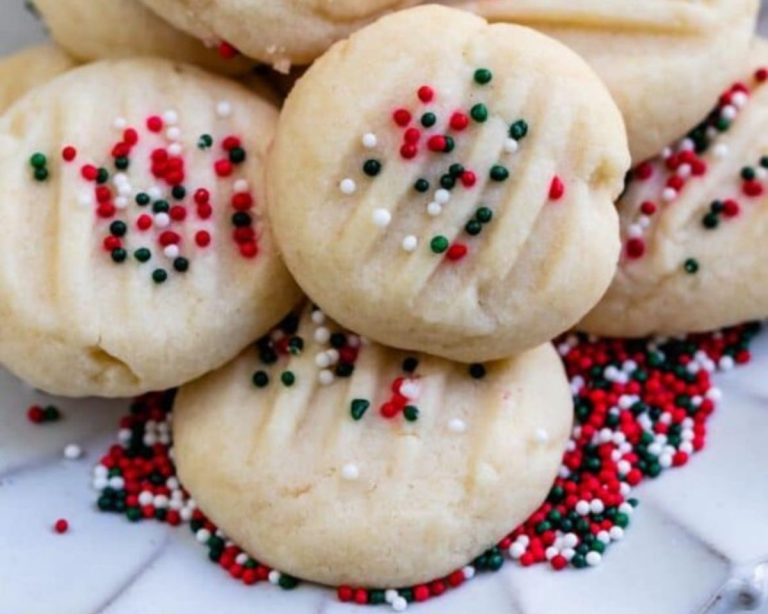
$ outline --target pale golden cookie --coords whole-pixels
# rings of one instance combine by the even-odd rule
[[[174,456],[181,480],[205,514],[238,545],[265,564],[294,576],[326,584],[389,588],[423,582],[446,575],[488,549],[529,516],[545,498],[556,475],[571,428],[572,402],[564,370],[551,345],[542,346],[512,359],[471,367],[428,356],[394,351],[342,330],[317,311],[297,319],[287,319],[280,330],[246,351],[230,365],[180,390],[174,406]]]
[[[194,68],[161,60],[105,61],[74,70],[25,95],[0,119],[0,252],[0,362],[29,383],[49,392],[68,395],[129,396],[179,385],[223,364],[276,322],[300,295],[278,256],[264,215],[264,164],[277,119],[277,109],[235,83]]]
[[[581,329],[604,335],[636,337],[654,333],[669,334],[706,331],[768,316],[768,127],[768,43],[757,43],[739,81],[725,92],[712,113],[684,139],[653,160],[634,169],[627,191],[618,203],[624,250],[618,274],[603,300],[580,325]]]
[[[253,63],[241,57],[223,58],[215,46],[207,46],[198,39],[173,28],[136,0],[33,0],[33,4],[44,20],[54,40],[75,57],[85,61],[127,58],[139,56],[154,56],[196,64],[207,69],[226,74],[242,74],[249,70]]]
[[[469,13],[434,6],[411,9],[384,18],[337,45],[307,71],[286,100],[270,162],[270,215],[287,264],[306,293],[338,322],[381,343],[468,362],[501,358],[542,344],[576,323],[599,299],[610,282],[620,252],[615,203],[630,161],[621,117],[608,92],[584,62],[564,46],[529,29],[506,24],[492,25]]]
[[[0,115],[16,100],[30,90],[75,67],[75,61],[58,48],[52,45],[41,45],[25,49],[12,55],[0,58]]]
[[[633,161],[639,162],[655,154],[706,113],[711,100],[737,76],[746,59],[759,5],[757,0],[578,0],[448,0],[450,4],[476,12],[493,22],[512,22],[531,26],[562,41],[583,56],[606,83],[625,118]]]

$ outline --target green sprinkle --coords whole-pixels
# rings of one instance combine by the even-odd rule
[[[102,167],[98,169],[97,174],[97,178],[96,180],[98,184],[103,184],[108,181],[110,176],[108,170]]]
[[[189,259],[182,257],[178,257],[174,259],[173,264],[174,269],[178,272],[186,272],[189,268]]]
[[[729,129],[731,125],[731,121],[723,117],[721,117],[716,121],[715,126],[716,129],[721,132],[725,132]]]
[[[452,175],[448,174],[443,174],[440,179],[440,183],[441,187],[445,189],[450,190],[454,188],[456,183],[456,179]]]
[[[423,127],[429,128],[435,125],[437,118],[435,114],[431,112],[427,112],[422,115],[420,121]]]
[[[445,144],[444,153],[449,153],[454,150],[455,146],[455,141],[452,136],[448,136],[447,135],[443,138],[445,138]]]
[[[768,156],[762,156],[760,160],[760,166],[764,168],[768,168]]]
[[[167,272],[163,269],[159,268],[153,271],[152,276],[153,281],[158,284],[162,284],[167,280],[168,276]]]
[[[43,182],[47,180],[49,176],[49,171],[45,168],[34,168],[34,176],[35,180],[39,182]]]
[[[470,111],[470,115],[472,119],[479,123],[482,123],[486,121],[488,117],[488,111],[486,106],[482,103],[478,103],[473,106]]]
[[[452,177],[456,178],[462,175],[465,170],[464,166],[458,163],[455,163],[450,165],[449,169],[449,173]]]
[[[474,80],[477,84],[481,85],[485,85],[491,82],[493,75],[489,69],[485,68],[478,68],[474,73]]]
[[[117,170],[125,170],[129,168],[130,164],[130,159],[127,157],[119,157],[115,159],[115,166]]]
[[[424,193],[428,191],[430,187],[430,183],[426,179],[420,178],[414,184],[414,188],[417,192]]]
[[[465,230],[470,236],[475,236],[481,233],[482,229],[482,225],[478,220],[473,219],[468,222],[465,226]]]
[[[372,605],[380,605],[386,602],[386,595],[384,590],[370,590],[368,595],[369,597],[368,603]]]
[[[433,253],[437,254],[441,254],[447,250],[449,246],[449,242],[447,238],[441,235],[433,237],[430,243],[430,247]]]
[[[121,248],[116,248],[111,251],[111,256],[112,260],[116,263],[121,263],[125,261],[127,257],[127,251]]]
[[[493,217],[493,213],[491,209],[487,207],[480,207],[476,212],[476,218],[480,223],[485,224],[489,223]]]
[[[336,349],[340,349],[346,345],[346,335],[342,333],[333,333],[330,337],[329,342],[332,348]]]
[[[247,156],[246,152],[243,148],[239,147],[233,147],[229,152],[229,160],[234,164],[240,164],[245,161]]]
[[[164,200],[159,200],[154,203],[152,208],[154,213],[166,213],[169,211],[170,207],[168,202]]]
[[[213,138],[208,134],[204,134],[199,137],[198,144],[198,148],[202,149],[206,149],[210,148],[213,144]]]
[[[295,383],[296,377],[292,371],[284,371],[281,375],[281,381],[285,387],[291,387]]]
[[[136,204],[142,207],[148,205],[151,201],[151,200],[148,194],[142,192],[137,194],[135,198]]]
[[[510,127],[509,132],[509,136],[514,139],[519,141],[527,136],[529,127],[526,121],[521,119],[514,122]]]
[[[717,228],[719,224],[719,220],[718,216],[714,212],[710,212],[705,215],[702,220],[702,223],[704,227],[711,230]]]
[[[486,369],[484,365],[479,363],[474,363],[469,366],[469,373],[472,378],[477,379],[481,379],[485,377],[486,373]]]
[[[246,212],[241,211],[233,214],[231,219],[232,223],[235,227],[247,227],[251,225],[252,221],[251,215]]]
[[[492,180],[498,182],[502,182],[509,178],[509,171],[504,167],[500,165],[494,165],[491,169],[489,175]]]
[[[265,388],[269,383],[269,376],[265,371],[259,370],[254,373],[252,377],[252,381],[255,386],[259,388]]]
[[[121,237],[125,235],[127,231],[127,227],[125,223],[119,220],[111,223],[110,226],[110,234],[117,237]]]
[[[364,399],[355,399],[351,402],[350,411],[351,415],[354,420],[360,420],[363,416],[370,406],[370,402]]]
[[[374,159],[370,159],[365,161],[363,165],[363,171],[367,176],[371,177],[375,177],[381,172],[382,166],[381,162]]]
[[[304,340],[300,337],[296,336],[291,338],[288,345],[290,353],[293,355],[300,355],[303,350],[304,346]]]
[[[285,574],[281,574],[277,584],[284,590],[289,590],[294,589],[298,585],[299,581],[295,578],[289,575]]]
[[[746,181],[751,181],[755,179],[756,175],[754,168],[750,167],[743,167],[741,170],[741,177]]]
[[[186,196],[186,188],[181,185],[177,185],[172,188],[172,195],[174,199],[179,200],[183,200]]]
[[[407,405],[404,409],[404,416],[406,420],[410,422],[414,422],[418,420],[419,412],[418,407],[411,405]]]
[[[723,202],[718,200],[716,200],[711,203],[710,207],[710,211],[715,214],[719,214],[723,212],[725,208]]]
[[[151,259],[151,251],[146,248],[140,248],[134,251],[134,257],[138,262],[144,263]]]
[[[700,267],[699,263],[695,258],[690,258],[685,261],[684,265],[684,269],[686,273],[691,274],[695,274],[699,271]]]
[[[61,416],[58,408],[52,405],[50,405],[44,408],[44,421],[55,421],[59,420]]]
[[[418,366],[418,359],[414,357],[408,357],[403,360],[402,369],[404,372],[411,373],[415,371]]]
[[[29,162],[32,167],[37,169],[44,168],[47,164],[47,159],[45,155],[39,152],[33,154],[30,158]]]

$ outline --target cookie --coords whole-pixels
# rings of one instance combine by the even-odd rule
[[[45,22],[54,40],[76,58],[85,61],[128,58],[139,56],[155,56],[177,61],[192,63],[213,71],[228,74],[243,74],[251,68],[252,63],[241,57],[228,57],[234,53],[228,48],[217,49],[205,46],[200,40],[173,28],[136,0],[33,0],[34,6]]]
[[[666,144],[682,136],[686,126],[691,126],[707,112],[710,101],[738,75],[746,60],[759,5],[758,0],[709,0],[702,2],[687,0],[659,0],[638,3],[625,0],[591,0],[575,2],[571,0],[482,0],[460,1],[452,3],[475,12],[494,22],[513,22],[534,27],[568,45],[586,59],[608,86],[625,118],[633,161],[639,162],[654,155]]]
[[[668,148],[659,156],[634,168],[625,194],[618,203],[624,249],[618,274],[603,300],[580,325],[582,329],[604,335],[634,337],[653,333],[670,334],[707,331],[768,315],[768,192],[768,42],[757,43],[742,73],[743,79],[724,91],[713,111],[682,140]]]
[[[335,42],[385,13],[417,4],[419,0],[273,0],[266,2],[259,0],[222,0],[212,3],[208,0],[140,0],[176,27],[212,44],[218,44],[223,41],[250,57],[273,66],[283,72],[288,72],[292,64],[309,64],[323,53]]]
[[[497,359],[537,346],[575,324],[599,300],[614,273],[620,247],[614,202],[630,164],[622,119],[607,91],[586,64],[564,46],[527,28],[507,24],[491,25],[468,13],[429,5],[385,17],[336,46],[308,70],[286,100],[270,160],[270,214],[286,263],[308,295],[336,321],[381,343],[467,362]]]
[[[389,588],[423,582],[446,575],[488,549],[529,516],[545,498],[558,470],[572,423],[572,401],[562,365],[551,345],[541,346],[516,358],[470,367],[436,358],[388,349],[339,328],[318,310],[286,318],[281,326],[226,367],[180,390],[173,409],[174,457],[181,481],[207,516],[236,543],[263,563],[300,578],[326,584]]]
[[[38,45],[0,59],[0,115],[16,100],[30,90],[75,67],[75,61],[62,51],[53,45]]]
[[[227,362],[277,321],[299,299],[299,293],[278,256],[264,215],[265,156],[277,121],[277,109],[235,83],[189,66],[153,59],[99,62],[70,72],[25,95],[0,119],[0,228],[0,294],[0,362],[24,380],[48,392],[69,395],[125,396],[179,385]]]

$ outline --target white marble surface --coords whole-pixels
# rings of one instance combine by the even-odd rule
[[[264,583],[250,588],[235,582],[209,561],[186,528],[175,529],[151,521],[132,526],[124,518],[97,512],[89,485],[90,466],[112,441],[117,419],[127,407],[124,402],[86,402],[56,401],[67,417],[57,425],[34,426],[27,422],[24,411],[30,403],[44,403],[48,399],[0,371],[0,614],[163,613],[244,612],[344,614],[366,610],[337,603],[330,591],[304,586],[288,593]],[[602,566],[589,570],[554,573],[542,565],[527,570],[507,563],[500,573],[482,576],[446,596],[411,608],[419,614],[463,614],[470,611],[494,614],[601,614],[653,612],[657,614],[720,613],[756,605],[757,611],[768,614],[768,603],[749,602],[749,595],[759,598],[761,588],[768,589],[768,568],[758,566],[768,559],[768,447],[768,330],[756,341],[754,363],[717,379],[726,396],[710,425],[707,449],[687,465],[637,489],[641,503],[624,542],[611,549]],[[24,13],[21,0],[0,0],[0,54],[41,37],[40,28]],[[71,441],[82,445],[87,455],[76,461],[63,460],[61,450]],[[70,520],[71,532],[57,536],[50,527],[59,516]]]

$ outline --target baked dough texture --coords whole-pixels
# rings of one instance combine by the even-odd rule
[[[300,295],[278,256],[264,215],[265,157],[277,122],[277,109],[231,81],[161,59],[103,61],[74,70],[29,93],[12,106],[0,122],[0,319],[0,362],[27,382],[48,392],[73,396],[129,396],[179,385],[227,362],[277,321]]]
[[[290,326],[249,349],[228,366],[181,389],[173,409],[174,456],[182,483],[208,517],[233,541],[263,563],[300,578],[326,584],[389,588],[428,581],[457,569],[499,541],[537,508],[546,496],[557,472],[572,424],[572,403],[564,370],[551,345],[542,346],[514,358],[486,364],[484,378],[473,378],[465,365],[388,349],[340,329],[317,311],[302,318],[298,330]],[[322,375],[345,366],[347,376],[325,379]],[[386,404],[401,408],[388,418],[382,415]],[[299,351],[295,337],[303,339]]]
[[[37,45],[0,59],[0,114],[5,112],[12,103],[30,90],[75,67],[75,61],[54,45]]]
[[[665,144],[683,136],[683,131],[701,118],[707,111],[711,100],[737,77],[746,60],[759,6],[758,0],[570,0],[459,0],[448,3],[476,12],[493,22],[513,22],[531,26],[562,41],[584,57],[608,86],[624,116],[633,160],[637,163],[656,154]]]
[[[758,42],[740,75],[742,79],[724,92],[710,115],[683,140],[666,149],[662,155],[634,169],[626,194],[618,201],[624,249],[619,271],[605,297],[579,326],[597,334],[626,337],[706,331],[768,316],[768,116],[768,43]]]
[[[304,291],[336,321],[383,344],[469,362],[501,358],[537,346],[572,326],[601,298],[614,272],[620,249],[615,203],[630,161],[621,116],[606,90],[586,64],[564,46],[527,28],[507,24],[491,25],[469,13],[434,6],[409,9],[384,18],[333,47],[302,76],[285,103],[270,161],[270,214],[285,261]]]
[[[226,59],[220,56],[216,48],[207,46],[198,39],[172,27],[136,0],[33,0],[33,4],[44,20],[54,40],[75,57],[83,61],[130,58],[138,56],[156,56],[176,61],[193,63],[209,70],[230,75],[245,74],[252,66],[252,62],[240,57]]]
[[[220,0],[214,3],[204,0],[140,0],[177,27],[205,41],[227,41],[247,56],[273,66],[281,72],[287,72],[293,64],[308,65],[327,50],[332,44],[384,14],[417,4],[419,0],[269,0]]]

